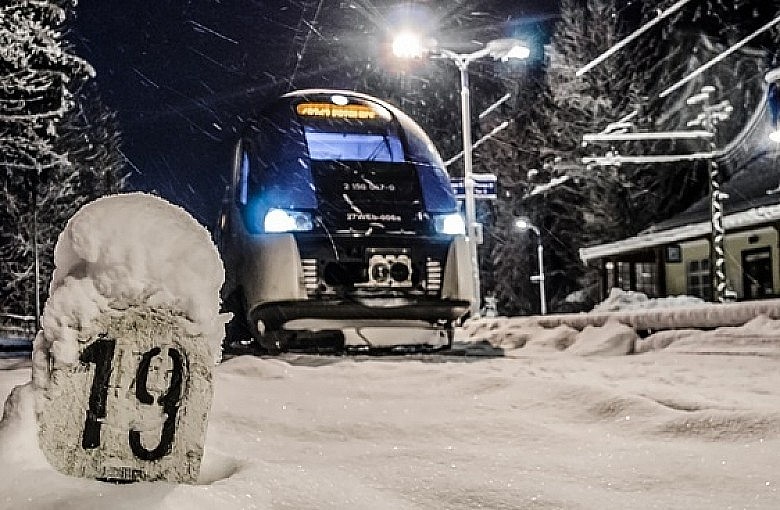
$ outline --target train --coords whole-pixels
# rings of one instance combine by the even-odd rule
[[[344,90],[308,89],[287,93],[276,99],[251,120],[235,142],[229,181],[226,187],[215,236],[227,272],[222,293],[223,308],[234,315],[226,332],[226,345],[249,344],[268,352],[354,348],[376,348],[418,344],[438,348],[452,346],[455,325],[467,318],[474,287],[464,219],[442,159],[425,131],[399,108],[370,95]],[[429,337],[398,332],[407,327],[431,333]]]

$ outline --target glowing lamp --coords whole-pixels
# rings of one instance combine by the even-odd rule
[[[397,35],[393,41],[392,46],[393,53],[396,57],[405,59],[418,58],[422,57],[424,53],[424,49],[422,41],[419,36],[411,32],[406,31]]]

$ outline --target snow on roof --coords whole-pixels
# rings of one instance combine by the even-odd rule
[[[644,233],[633,237],[609,243],[579,249],[581,259],[585,264],[591,260],[613,255],[664,245],[707,235],[711,232],[711,225],[709,221],[705,221],[686,225],[661,231]],[[724,227],[727,233],[731,230],[749,227],[766,223],[772,221],[780,220],[780,204],[759,207],[724,216]]]

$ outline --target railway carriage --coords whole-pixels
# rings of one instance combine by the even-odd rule
[[[342,344],[345,329],[361,332],[397,326],[415,326],[442,333],[447,344],[452,342],[453,326],[467,315],[472,292],[471,263],[465,237],[465,225],[441,158],[425,133],[411,118],[392,105],[367,95],[339,90],[302,90],[283,95],[255,119],[236,143],[231,177],[223,202],[216,237],[226,268],[226,282],[222,292],[226,310],[235,313],[226,340],[253,339],[266,350],[311,349]],[[398,334],[397,344],[418,342]],[[367,335],[359,335],[367,348],[373,345]]]

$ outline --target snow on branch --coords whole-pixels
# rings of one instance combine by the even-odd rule
[[[659,98],[664,98],[690,81],[743,47],[753,39],[762,33],[768,30],[773,26],[780,22],[780,15],[775,18],[756,31],[710,61],[659,94]]]
[[[526,198],[543,193],[552,189],[566,182],[572,178],[568,174],[563,176],[554,178],[550,180],[550,182],[540,185],[535,186],[524,198]]]

